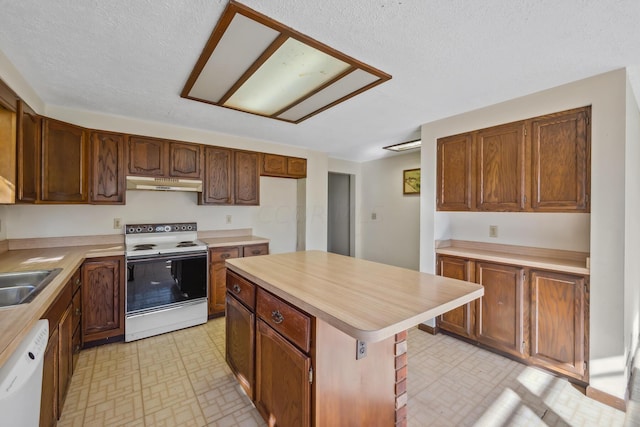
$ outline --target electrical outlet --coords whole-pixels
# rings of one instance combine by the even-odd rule
[[[232,222],[232,215],[226,215],[226,224],[231,224]]]
[[[121,229],[122,227],[122,222],[121,218],[114,218],[113,223],[113,228],[116,229]]]
[[[489,237],[497,238],[498,236],[498,226],[496,225],[490,225],[489,228]]]
[[[371,219],[374,220],[378,219],[377,218],[377,214],[376,213],[372,213],[371,215]]]

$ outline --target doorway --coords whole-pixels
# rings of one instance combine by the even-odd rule
[[[355,256],[355,176],[353,175],[329,172],[328,177],[328,231],[327,248],[328,252],[349,256]]]

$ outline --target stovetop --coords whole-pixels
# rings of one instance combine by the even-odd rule
[[[130,224],[125,226],[125,252],[127,257],[131,257],[146,256],[158,254],[165,254],[206,251],[207,247],[205,243],[197,240],[197,223],[172,223],[170,224]]]

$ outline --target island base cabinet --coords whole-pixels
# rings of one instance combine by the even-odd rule
[[[263,321],[258,319],[256,338],[256,380],[255,403],[257,409],[268,424],[283,427],[309,427],[311,420],[311,358],[299,350]]]
[[[226,334],[225,353],[226,361],[234,375],[248,396],[252,399],[254,398],[254,357],[255,349],[254,345],[255,327],[255,315],[234,297],[227,295],[226,300]]]

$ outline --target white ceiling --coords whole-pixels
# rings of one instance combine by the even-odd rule
[[[640,64],[640,0],[484,0],[246,0],[242,3],[328,45],[394,76],[390,81],[296,125],[183,99],[178,96],[227,2],[223,0],[0,0],[0,48],[46,104],[109,113],[250,137],[327,152],[332,157],[364,162],[387,154],[380,147],[416,138],[421,124],[619,68]]]

